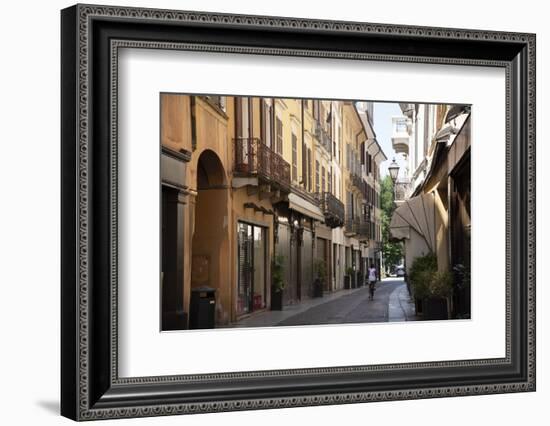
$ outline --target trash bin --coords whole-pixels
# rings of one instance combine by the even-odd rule
[[[191,289],[190,311],[189,316],[189,329],[207,329],[215,327],[215,295],[216,289],[210,287],[202,286]]]

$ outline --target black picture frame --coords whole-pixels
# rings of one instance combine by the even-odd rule
[[[84,420],[240,410],[529,391],[535,389],[535,34],[347,22],[85,5],[76,5],[61,11],[62,90],[61,147],[62,178],[61,383],[61,415],[76,420]],[[112,108],[116,90],[116,40],[136,47],[175,48],[181,43],[237,53],[253,52],[269,55],[295,54],[302,56],[467,65],[501,67],[506,70],[507,143],[506,186],[506,247],[507,325],[506,358],[360,366],[182,376],[119,378],[117,373],[116,282],[116,216],[112,215],[116,204],[116,137],[112,130],[117,111]]]

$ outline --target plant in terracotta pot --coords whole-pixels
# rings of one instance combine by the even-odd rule
[[[271,310],[282,310],[283,304],[283,291],[285,287],[284,261],[285,259],[283,255],[276,255],[273,260],[272,267],[272,274],[271,297]]]

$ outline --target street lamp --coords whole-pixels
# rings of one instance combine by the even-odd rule
[[[394,157],[392,161],[392,162],[388,168],[389,173],[393,184],[395,185],[398,176],[399,170],[399,166],[396,161]]]
[[[392,161],[392,162],[388,168],[388,169],[393,186],[393,194],[394,204],[396,200],[396,183],[399,171],[399,166],[396,161],[394,157]]]

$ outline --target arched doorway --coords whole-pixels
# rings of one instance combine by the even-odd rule
[[[217,321],[223,323],[229,321],[230,315],[231,283],[229,270],[230,262],[228,236],[228,188],[226,174],[222,163],[217,154],[211,150],[204,150],[199,157],[197,165],[197,195],[195,200],[194,219],[194,229],[192,245],[191,288],[208,286],[216,289]]]

